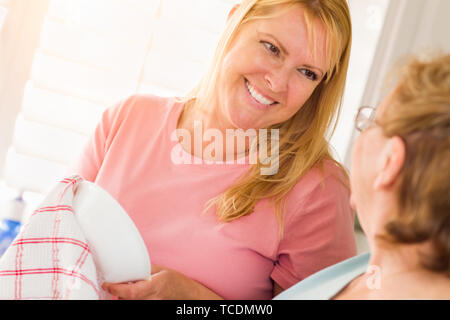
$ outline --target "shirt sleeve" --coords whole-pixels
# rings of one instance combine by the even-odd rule
[[[123,114],[126,106],[129,105],[131,97],[130,98],[122,100],[115,105],[106,109],[103,113],[100,120],[97,125],[93,134],[89,138],[77,160],[72,167],[71,171],[81,176],[85,179],[89,181],[95,182],[98,173],[101,167],[107,151],[115,135],[119,128],[124,116]]]
[[[286,216],[284,235],[279,244],[277,257],[271,278],[284,289],[288,288],[312,274],[324,268],[356,255],[356,245],[353,231],[354,221],[354,215],[349,203],[349,192],[339,179],[331,175],[317,183],[295,200],[296,204],[295,210]]]

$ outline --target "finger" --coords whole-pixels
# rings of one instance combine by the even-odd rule
[[[125,283],[108,283],[104,282],[102,286],[102,289],[106,291],[112,295],[117,297],[120,298],[125,295],[130,297],[130,293],[127,292],[132,290],[125,287]]]
[[[125,299],[133,300],[138,299],[142,299],[151,296],[151,285],[150,280],[143,280],[145,281],[140,281],[133,283],[104,283],[102,287],[106,290],[111,294],[120,298]]]
[[[134,287],[133,289],[133,285],[124,283],[119,283],[115,284],[109,284],[107,288],[108,288],[108,292],[113,295],[118,297],[120,299],[127,299],[132,300],[139,299],[139,293]]]
[[[111,285],[113,285],[113,283],[110,283],[104,282],[101,286],[102,289],[107,292],[111,294],[110,289]]]
[[[161,271],[166,269],[168,269],[164,267],[159,265],[152,264],[151,267],[151,273],[152,275]]]

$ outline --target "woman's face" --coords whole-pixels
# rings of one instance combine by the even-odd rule
[[[226,126],[232,128],[253,129],[266,128],[274,124],[280,123],[292,117],[303,105],[311,95],[326,73],[326,32],[324,26],[317,20],[313,21],[315,49],[315,56],[311,46],[305,21],[304,10],[299,6],[295,6],[278,17],[251,21],[241,27],[224,58],[217,88],[217,104],[222,122],[225,120]]]

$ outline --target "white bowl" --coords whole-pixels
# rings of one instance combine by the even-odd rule
[[[106,191],[96,184],[86,181],[82,181],[78,186],[73,201],[73,207],[76,217],[89,244],[96,266],[104,281],[114,283],[126,282],[142,280],[150,278],[151,270],[150,260],[146,246],[139,232],[131,219],[119,203]]]

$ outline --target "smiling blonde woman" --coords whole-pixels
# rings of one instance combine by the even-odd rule
[[[123,299],[268,299],[318,270],[354,255],[356,250],[353,234],[353,212],[349,205],[346,171],[331,157],[327,140],[340,109],[349,59],[351,39],[351,26],[348,8],[345,0],[248,0],[233,8],[210,67],[200,83],[187,97],[170,99],[146,95],[133,96],[106,111],[80,161],[78,173],[109,191],[125,208],[143,236],[153,263],[151,279],[130,284],[105,284],[104,289]],[[256,141],[256,149],[250,149],[252,141],[230,147],[228,143],[229,130],[271,129],[279,138]],[[253,151],[261,153],[259,145],[277,141],[277,170],[268,175],[261,175],[261,169],[267,164],[264,158],[252,165],[247,162]],[[215,142],[205,137],[200,142],[185,138],[195,136],[198,126],[216,133]],[[212,143],[221,146],[208,158],[205,151]],[[185,163],[173,163],[176,157],[191,159]],[[225,161],[231,155],[235,161]]]

